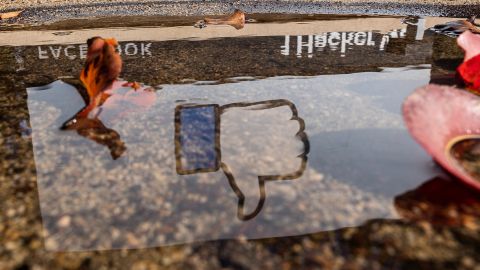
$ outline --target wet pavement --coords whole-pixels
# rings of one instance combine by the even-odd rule
[[[410,137],[403,125],[400,110],[403,99],[416,88],[428,83],[455,84],[455,68],[464,56],[452,38],[426,29],[451,18],[411,18],[404,25],[400,17],[256,15],[241,31],[229,26],[192,27],[199,18],[140,18],[130,24],[113,19],[107,20],[104,28],[78,21],[11,29],[0,33],[1,159],[0,269],[158,269],[163,268],[302,269],[474,269],[478,263],[479,229],[478,204],[480,197],[445,174]],[[95,112],[99,120],[88,124],[94,127],[84,130],[59,130],[62,125],[86,104],[78,77],[86,55],[86,39],[97,35],[117,37],[124,64],[122,79],[140,82],[143,88],[135,91],[122,86]]]

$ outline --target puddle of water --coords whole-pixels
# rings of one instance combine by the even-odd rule
[[[338,17],[334,20],[322,19],[277,23],[271,22],[248,24],[241,30],[226,26],[209,26],[205,29],[183,26],[69,30],[67,35],[57,29],[1,32],[0,45],[9,66],[0,69],[5,78],[13,78],[27,87],[31,134],[36,167],[41,212],[49,250],[62,251],[152,247],[198,241],[237,238],[250,239],[298,235],[359,225],[370,219],[399,218],[392,202],[397,195],[441,174],[421,148],[410,138],[402,123],[400,108],[403,99],[416,88],[431,81],[452,83],[454,63],[462,58],[453,40],[424,30],[444,19],[427,18],[408,25],[402,24],[399,18],[381,17]],[[85,39],[96,35],[114,36],[121,40],[119,50],[124,60],[123,78],[154,86],[157,91],[138,91],[122,88],[97,111],[98,119],[81,132],[59,130],[60,126],[86,104],[76,87],[78,75],[86,54]]]
[[[306,78],[270,79],[242,83],[201,86],[193,85],[167,85],[155,95],[155,104],[147,110],[119,115],[117,108],[110,109],[107,101],[99,115],[100,122],[118,134],[127,150],[116,157],[109,148],[71,132],[60,131],[59,126],[84,106],[83,100],[72,86],[58,81],[45,90],[28,89],[28,100],[42,212],[45,224],[53,224],[51,230],[60,250],[79,249],[96,249],[108,244],[115,248],[132,247],[129,243],[115,243],[109,234],[93,234],[100,238],[88,239],[84,232],[105,232],[115,227],[122,234],[135,232],[140,224],[147,224],[147,232],[155,237],[145,237],[142,246],[153,246],[194,241],[240,237],[255,238],[294,235],[358,225],[371,218],[396,218],[391,208],[392,196],[417,185],[433,175],[427,166],[429,159],[409,137],[402,124],[400,116],[389,104],[387,87],[396,77],[410,78],[394,90],[406,96],[414,87],[427,83],[429,70],[400,70],[381,73],[364,73]],[[56,227],[57,219],[65,215],[86,221],[82,226],[65,229]],[[179,103],[174,101],[185,98],[202,98],[202,101]],[[377,96],[368,95],[372,91],[385,93]],[[163,232],[166,225],[172,227],[170,232]]]

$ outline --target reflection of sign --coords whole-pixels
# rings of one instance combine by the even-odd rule
[[[314,35],[300,36],[296,36],[296,46],[295,55],[300,58],[305,52],[308,58],[312,58],[315,51],[323,52],[327,48],[331,51],[340,51],[341,57],[345,57],[347,50],[357,47],[365,46],[372,47],[378,47],[378,50],[383,51],[388,43],[390,38],[401,38],[405,37],[406,29],[401,29],[399,30],[393,30],[386,34],[381,36],[381,40],[375,40],[374,33],[373,31],[365,32],[334,32],[322,33]],[[293,43],[290,36],[286,34],[284,45],[280,46],[282,55],[290,56],[291,43]]]
[[[265,187],[265,182],[275,180],[292,180],[301,177],[306,167],[307,157],[309,150],[308,137],[304,131],[305,127],[304,121],[298,115],[295,105],[287,100],[271,100],[255,103],[236,103],[219,106],[215,104],[211,105],[181,105],[175,108],[175,149],[177,173],[183,175],[204,172],[214,172],[221,168],[238,199],[237,217],[241,220],[250,220],[260,213],[266,198]],[[287,121],[297,121],[299,130],[289,138],[295,138],[301,141],[303,146],[301,154],[290,157],[279,156],[275,162],[290,161],[289,158],[300,159],[299,167],[294,171],[288,171],[289,169],[282,168],[282,172],[259,172],[247,164],[230,164],[221,158],[220,131],[220,121],[221,115],[231,109],[243,109],[253,111],[261,111],[275,109],[273,108],[285,107],[289,108],[291,118]],[[246,196],[237,182],[235,174],[239,173],[239,167],[254,174],[257,182],[259,198],[257,205],[252,211],[245,211]],[[263,157],[262,149],[256,149],[255,154],[260,161]],[[247,136],[242,138],[245,142],[240,144],[248,144],[251,139],[256,137]],[[241,125],[249,125],[249,122],[237,124]],[[271,159],[272,157],[268,155],[264,158]],[[285,145],[279,145],[276,147],[285,147]],[[263,117],[260,113],[257,117]],[[241,163],[238,159],[236,163]]]
[[[51,58],[55,59],[66,58],[72,60],[79,58],[85,60],[88,48],[87,44],[81,44],[79,45],[62,45],[38,46],[38,59],[49,59]],[[134,56],[135,55],[148,56],[152,56],[150,49],[152,43],[127,43],[121,44],[117,47],[120,55]]]

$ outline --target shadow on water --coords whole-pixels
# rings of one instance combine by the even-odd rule
[[[288,243],[302,243],[319,238],[347,249],[353,246],[368,249],[371,226],[402,227],[407,222],[423,220],[442,226],[474,226],[478,197],[450,180],[409,136],[403,126],[400,111],[401,102],[414,88],[430,83],[454,84],[455,68],[463,57],[453,38],[430,32],[427,28],[447,20],[439,18],[412,18],[404,25],[399,18],[377,17],[317,16],[285,19],[256,15],[254,23],[247,23],[240,31],[227,26],[210,25],[204,29],[194,28],[191,22],[159,23],[104,30],[85,28],[81,31],[66,27],[65,34],[51,25],[40,34],[36,28],[0,33],[0,73],[2,97],[10,109],[1,109],[9,126],[2,125],[2,147],[9,153],[28,140],[33,150],[16,150],[17,159],[34,157],[41,217],[46,234],[45,249],[52,251],[134,249],[182,244],[201,246],[212,239],[223,253],[236,250],[227,239],[265,239],[254,242],[280,254],[289,254]],[[87,54],[86,38],[106,33],[119,39],[118,50],[124,62],[122,78],[151,86],[148,91],[121,85],[114,87],[113,93],[76,132],[60,131],[59,127],[85,106],[85,92],[77,78]],[[326,265],[326,254],[318,262],[310,253],[320,249],[302,254],[311,265]],[[447,205],[459,213],[460,219],[450,217],[441,209]],[[457,190],[438,199],[430,195],[446,189]],[[355,252],[334,250],[332,256],[349,257]],[[16,133],[26,135],[21,143],[14,140]],[[229,265],[234,259],[226,255],[221,264]],[[27,43],[18,38],[27,34],[32,38]],[[5,165],[12,155],[1,157]],[[402,239],[401,227],[395,235]],[[354,236],[342,239],[344,233]],[[19,105],[11,100],[23,100]]]

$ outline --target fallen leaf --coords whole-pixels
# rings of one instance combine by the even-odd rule
[[[452,37],[456,37],[465,32],[469,32],[470,31],[474,33],[480,34],[480,30],[479,25],[475,23],[476,16],[473,16],[465,20],[460,20],[447,22],[443,24],[438,24],[433,27],[429,29],[432,30],[432,31]]]
[[[3,20],[13,18],[18,16],[25,10],[19,10],[21,11],[16,11],[4,13],[0,13],[0,20]]]
[[[117,79],[122,69],[122,60],[115,48],[119,44],[114,38],[106,39],[99,37],[94,37],[88,40],[87,39],[88,48],[85,65],[80,74],[80,79],[88,94],[89,99],[89,103],[82,111],[77,114],[77,117],[88,117],[90,112],[105,102],[109,95],[105,93]]]
[[[196,23],[194,26],[198,28],[203,28],[207,26],[205,25],[229,25],[233,27],[238,30],[243,28],[245,24],[245,14],[243,11],[236,9],[231,15],[225,16],[221,18],[206,18]]]
[[[61,130],[76,130],[78,134],[109,148],[112,158],[117,159],[126,151],[126,147],[117,131],[107,127],[104,123],[104,120],[108,124],[115,120],[132,113],[139,112],[147,109],[155,103],[156,95],[152,89],[137,82],[118,81],[118,77],[122,69],[122,60],[115,48],[119,43],[114,39],[106,39],[99,37],[93,37],[87,41],[88,48],[85,65],[80,74],[80,79],[88,94],[88,101],[83,109],[62,125]]]

